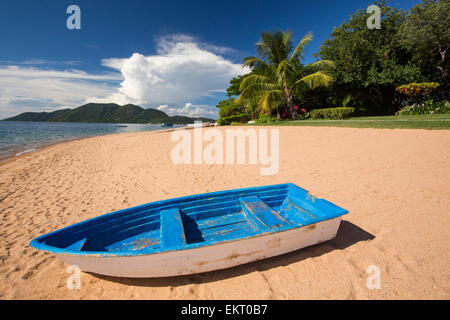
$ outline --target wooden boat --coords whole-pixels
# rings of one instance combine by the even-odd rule
[[[161,127],[173,127],[173,124],[171,123],[163,123],[162,122]]]
[[[30,245],[38,249],[53,253],[67,264],[78,266],[81,270],[105,275],[125,277],[163,277],[198,273],[226,268],[289,252],[334,238],[340,225],[341,216],[349,212],[323,199],[315,198],[305,190],[293,184],[286,184],[239,189],[202,194],[154,202],[105,214],[32,239]]]

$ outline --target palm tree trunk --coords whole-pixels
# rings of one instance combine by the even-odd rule
[[[297,117],[297,110],[294,109],[293,97],[292,96],[288,91],[286,91],[286,95],[287,107],[289,111],[289,113],[292,119],[296,119]]]
[[[287,87],[286,79],[284,79],[283,82],[284,91],[288,109],[292,119],[296,119],[297,117],[297,111],[293,108],[294,106],[293,102],[293,98]]]

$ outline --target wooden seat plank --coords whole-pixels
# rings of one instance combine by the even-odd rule
[[[244,213],[246,217],[251,223],[254,226],[261,231],[268,230],[284,226],[289,224],[289,222],[272,209],[263,201],[259,197],[255,196],[248,196],[246,197],[240,197],[239,200],[242,206]]]
[[[186,238],[182,221],[179,209],[175,208],[160,211],[160,225],[161,239],[160,239],[162,247],[176,247],[181,246],[186,244]]]

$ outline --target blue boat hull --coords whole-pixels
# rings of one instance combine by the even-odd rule
[[[32,240],[30,245],[38,249],[54,253],[67,263],[80,265],[83,270],[116,276],[143,277],[180,275],[214,270],[287,252],[328,239],[336,234],[340,219],[347,211],[323,199],[318,199],[312,196],[305,190],[289,183],[287,184],[239,189],[196,195],[154,202],[110,213],[55,231]],[[268,242],[272,238],[280,245],[271,249]]]

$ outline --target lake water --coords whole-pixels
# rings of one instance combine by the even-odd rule
[[[153,131],[167,129],[162,127],[158,124],[124,124],[102,123],[73,123],[51,122],[32,122],[10,121],[0,121],[0,159],[19,155],[30,152],[34,152],[40,147],[64,141],[93,136],[130,132]],[[181,127],[184,125],[174,125],[174,127]]]

